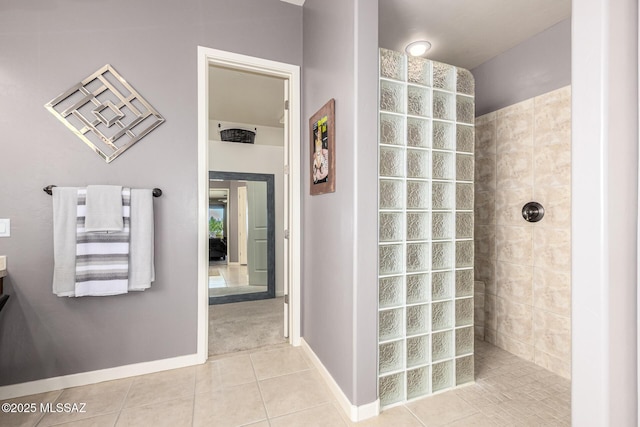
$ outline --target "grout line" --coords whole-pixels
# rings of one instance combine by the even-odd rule
[[[252,356],[253,353],[249,353],[249,358],[253,372],[256,383],[259,391],[261,400],[266,418],[267,422],[271,426],[269,413],[267,409],[260,380],[258,380],[257,374],[255,369],[254,362]]]

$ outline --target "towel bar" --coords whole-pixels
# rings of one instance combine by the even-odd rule
[[[161,189],[157,188],[152,189],[152,193],[154,197],[158,197],[162,196],[163,193]],[[50,195],[52,195],[52,188],[57,186],[55,185],[49,185],[45,187],[44,186],[43,191],[46,193]]]

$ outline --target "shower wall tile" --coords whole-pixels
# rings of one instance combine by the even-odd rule
[[[495,226],[491,225],[475,225],[475,237],[474,242],[475,252],[475,256],[484,259],[488,259],[495,260],[496,256],[496,251]]]
[[[474,210],[474,222],[476,226],[481,225],[495,225],[496,221],[495,191],[475,191]]]
[[[534,264],[537,267],[541,267],[550,270],[568,271],[571,267],[571,234],[570,229],[562,228],[534,228],[534,253],[535,251]]]
[[[501,153],[497,155],[496,162],[496,189],[510,189],[515,188],[530,187],[533,180],[533,155],[531,150],[526,151],[513,151],[506,153]]]
[[[571,360],[564,360],[553,356],[536,349],[534,362],[538,365],[552,372],[565,378],[570,379],[571,377]]]
[[[502,262],[497,262],[496,277],[497,296],[505,300],[515,302],[532,306],[534,301],[533,282],[533,267],[517,264],[513,264]]]
[[[522,151],[533,147],[534,114],[533,105],[533,98],[496,111],[496,149],[497,153],[506,153],[516,151]]]
[[[476,158],[480,158],[488,156],[496,156],[496,139],[495,118],[495,113],[488,114],[477,119],[475,127],[475,152]],[[491,121],[487,117],[494,117]]]
[[[534,310],[534,332],[535,348],[539,350],[557,357],[561,359],[568,359],[571,352],[571,323],[569,317],[557,315],[543,310]]]
[[[534,191],[533,199],[543,205],[545,209],[544,223],[540,222],[540,226],[546,228],[562,228],[569,229],[571,226],[571,185],[563,185],[552,187],[536,187]]]
[[[476,158],[474,171],[475,183],[476,192],[487,191],[495,192],[496,188],[496,156],[488,156],[490,157]]]
[[[495,205],[496,225],[523,226],[530,227],[534,225],[525,221],[522,216],[522,208],[526,202],[533,201],[533,187],[526,187],[513,189],[503,189],[495,191]]]
[[[571,124],[571,88],[568,86],[557,91],[550,92],[536,97],[534,101],[535,105],[535,142],[537,146],[551,144],[570,144]]]
[[[475,262],[474,269],[474,276],[475,280],[479,280],[485,283],[485,292],[488,294],[496,295],[496,274],[495,276],[496,264],[495,259],[487,258],[483,258],[476,256],[474,262]]]
[[[530,345],[534,345],[533,314],[533,310],[532,306],[508,301],[499,297],[497,299],[497,331],[499,335],[504,335],[508,337]]]
[[[498,302],[496,296],[491,294],[485,293],[485,324],[486,328],[495,331],[497,330],[498,315],[497,306]]]
[[[534,346],[530,344],[524,343],[505,335],[501,334],[498,332],[495,337],[495,345],[519,357],[528,361],[534,361],[535,353]]]
[[[536,148],[534,158],[534,165],[536,173],[534,182],[535,186],[551,186],[570,185],[571,175],[571,151],[560,145],[544,145]]]
[[[535,267],[533,272],[534,294],[534,308],[544,310],[569,317],[571,314],[571,273],[568,271],[551,271]]]
[[[496,259],[499,261],[525,265],[533,265],[533,233],[531,227],[521,226],[523,227],[507,226],[496,226]]]

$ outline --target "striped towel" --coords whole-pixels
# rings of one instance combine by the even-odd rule
[[[109,232],[101,231],[87,232],[85,228],[86,204],[86,188],[78,188],[77,215],[76,256],[76,273],[75,296],[103,296],[127,293],[128,288],[129,266],[130,218],[130,188],[122,188],[122,205],[123,227],[122,231]]]

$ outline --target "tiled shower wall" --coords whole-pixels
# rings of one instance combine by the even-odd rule
[[[379,188],[379,393],[382,406],[387,406],[447,389],[474,380],[473,343],[473,274],[474,80],[469,71],[419,58],[409,58],[401,53],[380,49]]]
[[[485,281],[485,340],[567,378],[570,374],[571,340],[570,336],[571,270],[571,87],[567,87],[518,103],[476,119],[475,255],[475,279]],[[545,207],[545,217],[538,223],[526,223],[521,214],[522,205],[530,201],[537,201]]]

